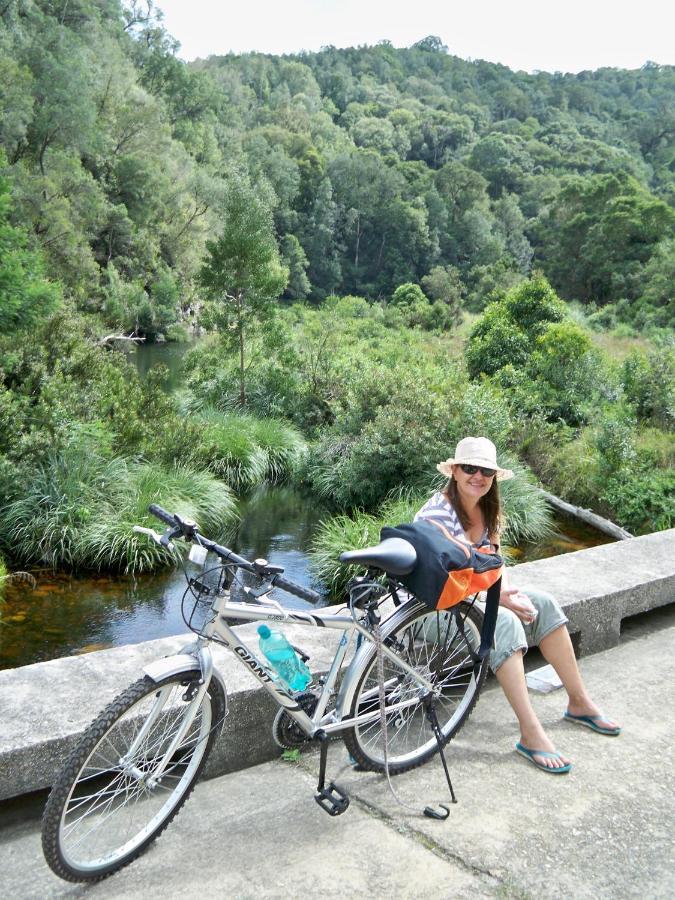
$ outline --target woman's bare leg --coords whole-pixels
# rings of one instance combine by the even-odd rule
[[[498,669],[495,674],[519,722],[521,735],[521,743],[530,750],[541,750],[554,753],[555,747],[547,736],[531,704],[525,679],[522,651],[515,651]],[[559,759],[534,755],[537,762],[548,767],[559,768],[570,762],[562,755]]]
[[[539,647],[544,657],[553,667],[561,679],[569,697],[568,712],[574,715],[596,716],[602,715],[600,710],[590,696],[584,684],[578,667],[570,637],[566,626],[562,625],[541,640]],[[603,716],[599,721],[600,726],[607,728],[613,728],[617,726],[616,722]]]

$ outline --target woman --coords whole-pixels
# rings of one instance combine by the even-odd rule
[[[568,694],[568,706],[563,718],[606,735],[619,735],[621,728],[602,713],[592,700],[582,681],[566,625],[568,621],[554,597],[542,591],[522,590],[510,585],[504,571],[494,645],[489,662],[518,719],[521,735],[515,749],[538,768],[552,774],[561,774],[571,771],[571,762],[555,749],[539,721],[529,700],[522,658],[530,642],[538,645],[544,657],[556,670]],[[489,542],[498,550],[501,515],[498,481],[512,478],[514,473],[497,465],[495,445],[485,437],[466,437],[458,443],[454,457],[438,464],[436,469],[450,478],[444,490],[435,494],[415,516],[415,520],[434,519],[442,523],[454,536],[464,538],[479,546]]]

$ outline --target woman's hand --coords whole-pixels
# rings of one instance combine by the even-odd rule
[[[522,621],[527,624],[533,623],[537,615],[537,609],[526,594],[517,589],[503,589],[500,594],[500,605],[511,610]]]

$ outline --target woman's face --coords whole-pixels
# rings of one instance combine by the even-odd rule
[[[485,477],[479,469],[473,474],[468,474],[463,471],[460,465],[452,465],[453,478],[455,478],[460,496],[467,501],[471,501],[475,503],[483,496],[488,493],[496,476]]]

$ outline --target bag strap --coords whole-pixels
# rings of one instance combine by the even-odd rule
[[[501,575],[498,580],[488,588],[486,598],[486,606],[481,633],[481,642],[479,651],[479,655],[481,659],[485,658],[491,651],[493,642],[497,619],[502,580]]]

